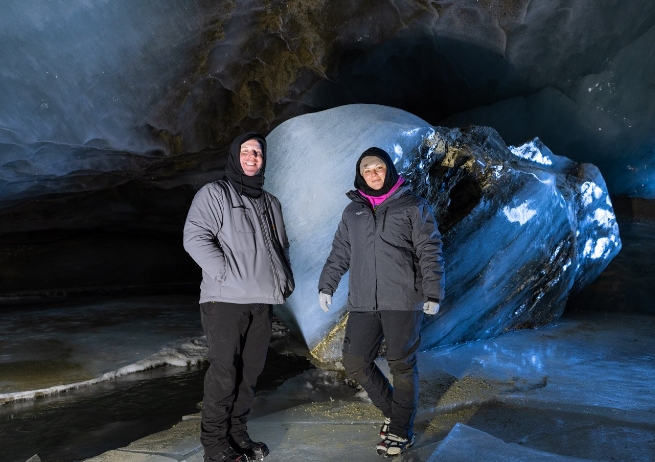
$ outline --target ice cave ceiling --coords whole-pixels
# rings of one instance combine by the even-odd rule
[[[508,144],[521,144],[537,136],[556,154],[598,166],[612,195],[655,198],[655,9],[652,0],[379,0],[267,0],[257,1],[163,0],[155,2],[68,0],[7,0],[0,8],[0,292],[4,294],[120,284],[164,284],[187,281],[197,270],[179,246],[180,227],[196,188],[221,174],[226,144],[241,130],[256,129],[266,134],[291,117],[351,103],[373,103],[401,108],[437,126],[491,125]]]

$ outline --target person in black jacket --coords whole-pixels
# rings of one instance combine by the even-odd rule
[[[420,343],[420,330],[424,314],[435,315],[444,296],[444,266],[441,236],[431,208],[425,200],[412,193],[410,187],[398,173],[388,153],[373,146],[362,153],[356,164],[354,190],[346,194],[352,201],[345,209],[333,240],[332,247],[319,279],[319,304],[325,312],[342,276],[349,270],[348,316],[342,352],[343,364],[347,374],[364,388],[372,401],[382,412],[385,418],[380,431],[381,440],[377,447],[378,454],[391,457],[399,454],[414,443],[413,424],[418,402],[419,385],[416,353]],[[386,356],[393,379],[393,387],[374,362],[384,338],[386,342]]]

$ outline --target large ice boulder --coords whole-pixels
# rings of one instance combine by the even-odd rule
[[[596,278],[621,248],[618,227],[604,181],[595,165],[580,164],[556,155],[537,139],[518,147],[506,146],[496,131],[488,127],[446,128],[433,126],[411,114],[391,107],[358,104],[344,106],[291,119],[270,132],[266,187],[282,202],[291,246],[291,258],[297,285],[296,291],[277,312],[303,338],[315,357],[326,362],[339,361],[348,284],[346,274],[334,296],[330,313],[322,313],[317,302],[317,282],[342,211],[349,201],[344,194],[353,187],[355,161],[363,150],[375,145],[390,152],[399,171],[433,207],[443,235],[446,270],[446,296],[438,315],[426,318],[422,331],[422,348],[492,337],[513,330],[547,325],[561,316],[568,297]]]

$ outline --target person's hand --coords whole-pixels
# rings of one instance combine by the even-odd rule
[[[434,315],[438,313],[440,306],[441,305],[437,302],[433,301],[428,301],[424,303],[423,308],[424,313],[428,315]]]
[[[332,296],[329,294],[325,294],[327,293],[320,292],[319,295],[319,304],[322,309],[325,313],[326,312],[330,311],[328,305],[331,305],[332,301]]]

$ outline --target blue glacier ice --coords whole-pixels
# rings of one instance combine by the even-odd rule
[[[422,348],[426,348],[497,336],[509,331],[546,325],[561,317],[568,297],[595,279],[622,247],[618,227],[604,180],[595,165],[577,163],[551,152],[538,138],[519,146],[506,146],[496,131],[486,126],[451,129],[433,126],[410,113],[386,106],[354,104],[301,116],[279,125],[268,137],[270,162],[267,171],[267,187],[283,204],[291,246],[291,258],[297,285],[296,291],[277,314],[299,333],[317,358],[329,362],[339,360],[344,306],[348,289],[345,276],[334,296],[332,311],[325,315],[317,305],[317,281],[343,209],[348,202],[344,192],[352,189],[355,161],[365,148],[376,145],[391,153],[400,172],[411,182],[416,192],[431,202],[443,233],[446,268],[446,296],[438,315],[426,318],[422,332]]]

